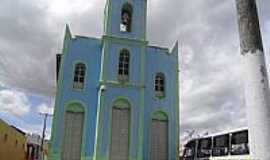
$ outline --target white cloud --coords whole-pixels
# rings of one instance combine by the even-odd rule
[[[3,112],[7,112],[17,116],[22,116],[27,114],[28,112],[29,114],[30,107],[30,103],[28,98],[25,93],[13,90],[5,89],[0,91],[0,111]]]
[[[69,0],[59,0],[55,1],[48,1],[51,3],[48,3],[49,9],[50,12],[55,15],[55,14],[59,16],[66,16],[70,14],[81,13],[83,13],[89,10],[97,3],[96,0],[90,0],[92,1],[86,0],[75,0],[77,1]]]
[[[54,107],[53,109],[53,107],[49,107],[47,104],[43,103],[41,104],[37,107],[37,111],[40,113],[46,113],[53,114]]]
[[[236,13],[234,1],[208,0],[192,0],[188,1],[172,0],[168,1],[160,0],[148,0],[148,18],[147,36],[150,43],[155,45],[170,46],[178,39],[181,45],[180,49],[181,81],[180,96],[181,94],[181,136],[185,137],[184,131],[189,130],[195,130],[199,132],[205,130],[212,132],[226,128],[232,128],[241,126],[246,124],[243,91],[241,87],[240,64],[239,66],[240,56]],[[105,0],[56,0],[52,1],[44,0],[37,1],[33,0],[19,0],[15,1],[7,0],[0,0],[0,36],[0,84],[6,86],[10,86],[23,89],[29,92],[54,97],[56,88],[55,79],[55,54],[61,50],[65,23],[70,23],[73,33],[89,36],[100,37],[102,33],[103,12]],[[259,11],[266,53],[269,53],[270,30],[269,29],[269,5],[270,1],[258,0]],[[52,110],[46,103],[41,105],[36,109],[44,111],[50,111]],[[269,60],[269,54],[265,54]],[[4,106],[1,104],[1,112]]]

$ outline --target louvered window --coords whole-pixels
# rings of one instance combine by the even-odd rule
[[[77,63],[79,64],[76,64],[74,74],[73,88],[76,89],[83,89],[84,87],[85,77],[86,69],[85,64],[81,63]]]
[[[158,73],[155,77],[155,95],[158,97],[164,97],[165,95],[165,78],[164,74],[160,73]]]
[[[129,77],[129,71],[130,55],[128,50],[122,50],[120,53],[119,59],[118,72],[118,77],[119,81],[128,81]]]

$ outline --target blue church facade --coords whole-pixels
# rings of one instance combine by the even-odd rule
[[[146,24],[147,0],[107,0],[105,9],[104,28],[104,35],[99,39],[89,37],[77,36],[73,37],[67,25],[62,55],[58,57],[58,88],[56,98],[51,140],[49,159],[54,160],[152,160],[178,160],[179,131],[179,103],[178,58],[178,46],[177,42],[172,50],[154,46],[149,46],[146,40]]]

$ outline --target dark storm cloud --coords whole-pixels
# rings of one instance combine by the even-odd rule
[[[207,131],[210,132],[223,130],[225,128],[234,128],[246,125],[243,91],[241,76],[240,55],[237,23],[234,0],[171,0],[167,1],[161,0],[148,0],[148,32],[147,37],[151,44],[166,46],[171,47],[177,39],[180,43],[180,71],[181,87],[180,91],[181,99],[181,136],[187,130],[196,130],[198,133]],[[99,37],[102,35],[103,11],[105,0],[85,0],[85,3],[93,3],[94,7],[81,11],[79,9],[63,14],[52,13],[50,10],[50,4],[48,3],[31,0],[26,1],[22,0],[15,1],[5,0],[0,0],[0,84],[23,89],[28,92],[50,96],[54,96],[55,90],[55,54],[61,51],[64,28],[65,23],[70,23],[72,32],[76,34]],[[259,12],[263,37],[267,55],[268,56],[270,43],[269,16],[269,12],[270,1],[258,0]]]

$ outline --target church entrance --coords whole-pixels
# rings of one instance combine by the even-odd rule
[[[166,120],[158,120],[152,119],[151,126],[151,132],[150,130],[151,136],[151,142],[150,159],[153,160],[168,160],[168,121]]]
[[[81,148],[83,132],[84,118],[84,112],[78,112],[66,111],[65,118],[64,135],[63,139],[62,156],[62,160],[81,160]]]
[[[111,137],[110,156],[110,160],[128,160],[129,154],[129,134],[130,114],[130,108],[126,108],[115,106],[114,106],[112,110],[112,128]]]

